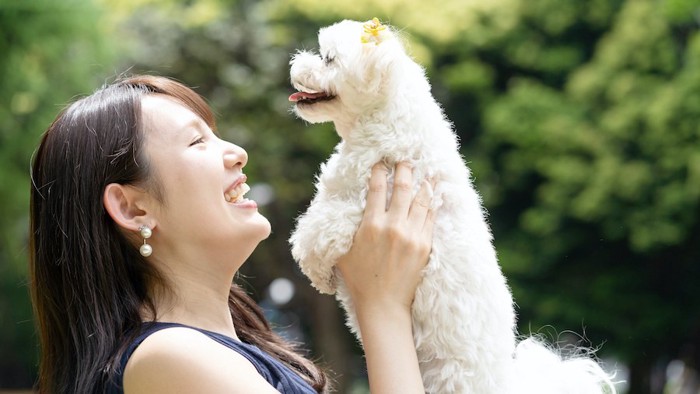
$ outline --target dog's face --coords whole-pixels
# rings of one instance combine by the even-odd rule
[[[292,58],[290,75],[292,84],[299,91],[290,96],[290,101],[295,102],[295,111],[298,116],[312,123],[331,121],[339,122],[350,121],[371,109],[380,106],[390,98],[392,90],[392,80],[398,76],[393,71],[405,53],[401,44],[390,29],[382,25],[376,19],[365,23],[346,20],[320,30],[319,35],[320,50],[318,55],[307,51],[301,51]]]

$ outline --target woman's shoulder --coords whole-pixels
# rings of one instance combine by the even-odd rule
[[[243,356],[217,342],[198,330],[186,327],[169,327],[152,333],[135,349],[128,362],[124,371],[124,393],[138,393],[217,392],[241,393],[257,392],[276,392],[257,371],[255,367]]]

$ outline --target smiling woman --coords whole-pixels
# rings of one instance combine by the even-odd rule
[[[205,102],[191,90],[169,79],[154,77],[136,77],[117,82],[74,104],[60,114],[44,136],[33,166],[32,211],[33,250],[31,263],[32,291],[40,328],[43,352],[39,387],[46,392],[101,392],[113,382],[120,386],[121,362],[129,344],[141,334],[144,321],[179,321],[223,331],[254,345],[274,356],[317,388],[324,387],[324,374],[271,331],[254,302],[236,286],[224,280],[225,289],[217,288],[228,301],[223,319],[228,318],[228,327],[217,327],[215,322],[190,321],[178,318],[179,308],[168,300],[179,284],[165,273],[179,271],[206,272],[205,268],[193,265],[183,256],[191,256],[202,250],[209,250],[202,261],[221,261],[221,255],[228,255],[228,271],[233,274],[257,243],[269,234],[269,222],[258,213],[253,202],[229,204],[224,196],[230,186],[240,190],[245,177],[241,171],[247,160],[245,150],[217,138],[213,117]],[[149,241],[155,253],[147,260],[137,252],[138,228],[145,225],[152,229],[153,234]]]
[[[244,197],[248,189],[244,168],[249,159],[245,150],[218,137],[212,112],[201,97],[181,83],[162,77],[138,76],[120,80],[74,103],[60,113],[44,135],[32,164],[31,213],[31,288],[41,343],[39,391],[54,393],[85,393],[260,392],[308,393],[329,391],[324,372],[271,330],[259,307],[232,279],[258,244],[270,234],[270,222],[258,212],[256,202]],[[432,214],[424,206],[430,190],[420,190],[414,201],[410,193],[395,193],[386,207],[386,171],[377,165],[367,199],[366,225],[358,229],[356,245],[337,263],[354,292],[362,326],[373,392],[413,392],[423,390],[411,335],[410,307],[421,270],[427,261],[432,230]],[[396,181],[411,182],[412,176],[407,166],[398,166]]]

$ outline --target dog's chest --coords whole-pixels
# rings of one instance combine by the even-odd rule
[[[360,197],[366,193],[367,187],[372,165],[379,160],[373,160],[363,155],[347,154],[347,152],[342,152],[336,151],[327,162],[322,165],[319,177],[318,191],[323,194],[327,198],[332,200],[355,201]]]
[[[426,155],[422,155],[423,160],[417,160],[414,153],[401,155],[397,149],[389,152],[377,150],[373,151],[363,150],[356,151],[345,149],[341,144],[327,162],[322,165],[317,185],[318,196],[320,200],[340,202],[352,204],[363,204],[368,189],[368,185],[372,167],[379,162],[384,162],[387,166],[388,175],[387,176],[388,196],[390,198],[393,189],[394,167],[398,161],[408,162],[413,166],[414,184],[414,189],[418,187],[421,180],[430,175],[434,175],[436,171],[429,171],[429,160],[425,160]]]

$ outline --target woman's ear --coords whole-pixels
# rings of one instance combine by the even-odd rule
[[[147,197],[146,193],[139,189],[129,185],[124,185],[112,183],[106,186],[103,196],[103,204],[110,217],[121,227],[127,230],[134,231],[138,231],[140,227],[145,225],[151,228],[155,228],[155,221],[148,211],[144,202]]]

